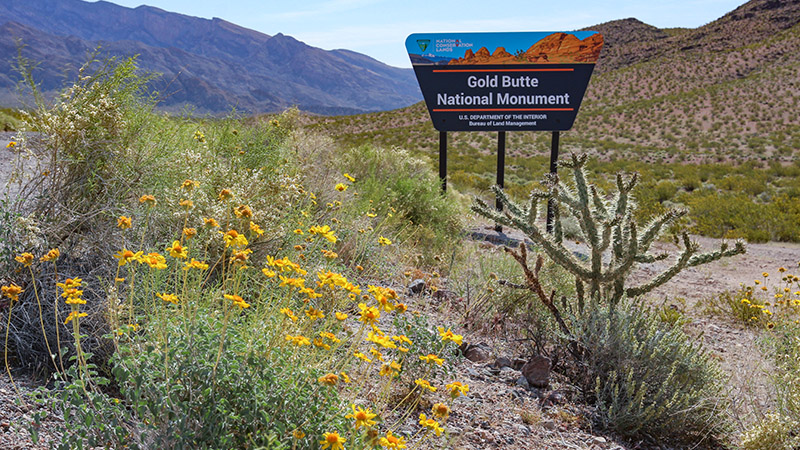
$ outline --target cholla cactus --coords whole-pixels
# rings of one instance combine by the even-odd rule
[[[632,217],[636,206],[630,194],[637,181],[637,173],[627,177],[622,174],[617,174],[616,181],[618,191],[610,201],[603,198],[594,185],[587,183],[584,168],[587,157],[573,155],[570,160],[560,164],[562,168],[571,169],[575,187],[567,186],[554,175],[545,180],[546,191],[532,191],[528,204],[524,206],[517,205],[496,185],[493,190],[504,207],[504,212],[499,212],[477,198],[472,207],[474,211],[500,224],[522,231],[555,262],[565,268],[575,277],[578,305],[582,309],[586,287],[591,297],[606,298],[614,305],[625,295],[632,297],[642,295],[667,282],[685,268],[708,263],[724,257],[744,253],[746,248],[740,240],[731,248],[724,242],[718,251],[698,254],[698,245],[690,240],[687,232],[682,235],[683,249],[673,265],[651,280],[635,287],[625,287],[626,279],[636,263],[648,263],[667,258],[668,254],[650,255],[648,250],[662,229],[686,214],[685,210],[671,210],[653,220],[641,232]],[[584,262],[563,244],[559,211],[565,207],[578,221],[582,235],[590,248],[588,262]],[[547,233],[537,223],[539,202],[553,200],[556,204],[553,234]]]

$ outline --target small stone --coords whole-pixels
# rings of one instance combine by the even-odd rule
[[[555,430],[557,428],[556,423],[552,420],[545,420],[541,422],[541,426],[545,429],[551,431]]]
[[[522,375],[525,376],[528,382],[531,387],[546,388],[549,384],[549,379],[551,367],[551,360],[544,356],[538,355],[531,358],[521,369]]]
[[[531,432],[529,427],[527,425],[523,424],[515,424],[513,427],[515,432],[524,436],[529,436]]]
[[[600,436],[596,436],[592,438],[591,442],[596,445],[603,445],[607,443],[607,441],[604,437]]]
[[[412,294],[418,294],[422,292],[426,288],[426,284],[424,280],[420,279],[414,279],[409,286],[409,290],[410,290]]]
[[[562,404],[564,403],[564,396],[559,392],[553,391],[545,397],[540,400],[542,407],[547,407]]]
[[[476,433],[482,439],[488,443],[490,443],[494,441],[494,439],[491,433],[485,430],[480,430]]]
[[[483,362],[489,360],[491,351],[490,347],[487,344],[481,343],[474,345],[469,345],[464,353],[464,357],[474,362]]]
[[[513,368],[513,363],[509,358],[503,357],[499,357],[494,361],[494,366],[498,368],[502,368],[506,367]]]
[[[526,390],[530,388],[530,386],[526,377],[525,376],[521,376],[516,380],[516,385]]]

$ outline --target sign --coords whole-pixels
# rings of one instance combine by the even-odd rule
[[[406,46],[434,126],[438,131],[564,131],[572,127],[594,67],[603,45],[603,35],[594,31],[570,32],[462,33],[433,33],[411,34],[406,41]]]

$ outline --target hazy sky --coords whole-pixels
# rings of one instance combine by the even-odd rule
[[[469,0],[451,1],[421,0],[309,0],[290,1],[224,0],[113,0],[111,2],[130,7],[146,4],[169,11],[205,18],[219,17],[233,23],[271,35],[283,33],[313,46],[328,50],[343,48],[363,53],[393,66],[411,67],[403,42],[410,33],[422,32],[569,31],[617,19],[632,17],[658,27],[696,27],[712,21],[743,4],[746,0],[524,0],[480,1]]]

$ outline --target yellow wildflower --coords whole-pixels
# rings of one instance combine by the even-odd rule
[[[340,312],[336,312],[335,315],[336,319],[340,321],[341,321],[345,320],[348,316],[348,314]]]
[[[172,294],[164,293],[160,293],[162,294],[155,294],[160,298],[165,302],[169,302],[170,303],[177,304],[179,303],[179,299],[176,295]]]
[[[351,182],[355,182],[356,181],[354,177],[353,177],[347,173],[344,173],[343,176],[345,178],[349,181]]]
[[[346,439],[340,436],[339,436],[338,432],[327,432],[323,434],[324,440],[319,443],[322,444],[321,450],[325,450],[329,448],[331,450],[344,450],[343,444],[346,442]]]
[[[225,201],[230,200],[233,196],[232,192],[228,189],[222,189],[219,194],[218,197],[220,201]]]
[[[372,355],[380,361],[385,362],[385,361],[382,355],[378,350],[374,348],[370,348],[370,350],[369,350]]]
[[[300,319],[295,315],[291,309],[285,307],[280,309],[280,312],[290,319],[294,322],[295,322]]]
[[[238,306],[243,309],[245,308],[249,308],[250,306],[241,296],[233,294],[224,294],[224,298],[225,298],[232,301],[235,306]]]
[[[75,319],[88,316],[88,314],[86,313],[82,313],[76,310],[71,312],[69,314],[64,322],[65,326],[67,324],[74,319]]]
[[[181,184],[181,188],[190,192],[196,187],[199,186],[199,182],[187,179]]]
[[[366,362],[371,362],[371,360],[364,354],[360,352],[356,351],[355,353],[354,351],[354,356],[355,356],[360,359],[361,359]]]
[[[465,395],[469,390],[469,386],[458,381],[454,381],[454,382],[446,385],[446,388],[449,390],[451,398],[456,398],[461,395]]]
[[[192,238],[197,234],[197,230],[194,228],[185,228],[183,229],[183,233],[188,239]]]
[[[301,335],[296,336],[288,335],[285,338],[285,340],[290,342],[298,346],[310,346],[311,342],[305,337]]]
[[[332,333],[324,331],[322,331],[318,334],[322,337],[328,339],[333,342],[338,343],[342,341],[338,338]]]
[[[191,261],[186,263],[185,264],[184,270],[194,269],[203,270],[207,270],[209,267],[209,265],[203,262],[197,260],[191,257]]]
[[[401,365],[394,361],[388,364],[384,364],[379,371],[379,375],[384,376],[394,377],[398,375],[401,369]]]
[[[231,247],[238,248],[242,248],[246,247],[249,243],[244,235],[239,233],[236,230],[232,229],[223,234],[223,238],[225,242],[226,248]]]
[[[391,449],[403,449],[407,448],[406,442],[404,437],[398,436],[394,436],[391,430],[388,430],[386,436],[380,439],[380,445],[386,448]]]
[[[392,244],[392,241],[387,238],[380,236],[378,240],[378,243],[382,246],[387,246]]]
[[[376,423],[373,419],[377,416],[368,409],[364,409],[360,407],[357,408],[355,404],[352,404],[351,406],[353,413],[345,416],[345,418],[351,418],[356,420],[355,427],[357,429],[361,427],[369,428]]]
[[[121,229],[130,229],[132,226],[132,219],[133,218],[124,216],[119,216],[117,226]]]
[[[419,424],[430,430],[434,431],[437,436],[441,435],[444,430],[440,425],[435,419],[428,419],[424,413],[421,413],[419,417]]]
[[[141,251],[135,253],[127,249],[123,249],[114,255],[115,258],[119,259],[118,265],[123,266],[133,261],[138,261],[142,255]]]
[[[204,218],[204,226],[208,227],[209,228],[217,228],[220,226],[218,222],[213,218]]]
[[[264,232],[262,228],[257,224],[256,223],[251,221],[249,226],[250,230],[258,236],[260,236],[264,234]]]
[[[139,200],[140,203],[146,203],[149,207],[153,207],[157,203],[156,198],[152,195],[142,195]]]
[[[11,149],[12,150],[17,146],[17,142],[15,141],[9,141],[6,146],[7,149]]]
[[[444,362],[444,360],[433,354],[429,354],[425,356],[419,356],[419,359],[428,363],[440,365]]]
[[[194,204],[192,200],[186,199],[181,199],[180,198],[179,203],[180,206],[188,211],[194,207]]]
[[[237,207],[234,210],[235,215],[240,218],[251,218],[253,214],[252,215],[252,211],[250,207],[246,205],[241,205]]]
[[[19,296],[23,291],[21,287],[17,285],[12,283],[11,285],[4,285],[0,287],[0,291],[2,295],[7,297],[13,301],[19,301]]]
[[[141,257],[140,262],[143,262],[149,265],[149,267],[155,269],[162,270],[167,268],[166,259],[160,254],[155,252],[151,252],[146,255]]]
[[[336,243],[337,239],[333,232],[327,224],[323,226],[314,226],[309,229],[309,232],[313,234],[322,236],[332,243]]]
[[[322,249],[321,252],[324,256],[330,259],[334,259],[338,257],[338,254],[332,251]]]
[[[430,382],[424,379],[416,379],[414,383],[424,389],[428,390],[432,392],[436,392],[437,388],[431,385]]]
[[[459,345],[462,345],[463,336],[453,333],[449,327],[445,332],[443,327],[439,326],[438,328],[439,334],[443,342],[451,341]]]
[[[385,336],[380,336],[373,332],[369,332],[368,336],[365,340],[369,342],[372,342],[384,348],[388,348],[392,349],[397,348],[397,345],[389,338]]]
[[[57,248],[53,248],[55,249],[52,249],[45,255],[40,258],[40,261],[46,262],[55,260],[60,256],[60,252]]]
[[[169,252],[170,256],[174,258],[180,259],[184,259],[188,257],[187,248],[182,246],[179,241],[175,240],[172,245],[164,249]]]
[[[313,307],[311,307],[305,311],[305,313],[312,321],[317,319],[321,319],[325,317],[324,313],[320,310]]]
[[[278,286],[289,286],[294,287],[298,289],[303,289],[305,280],[302,278],[290,277],[286,277],[279,275],[281,282]]]
[[[273,271],[267,268],[262,268],[262,273],[268,278],[272,278],[276,276],[276,273]]]
[[[246,264],[249,259],[249,255],[252,254],[252,250],[248,249],[242,250],[234,250],[230,259],[230,262],[235,265],[242,265]]]
[[[446,405],[442,403],[435,403],[432,408],[432,412],[438,417],[442,419],[447,419],[450,412],[450,408]]]
[[[330,373],[318,378],[319,383],[329,386],[333,386],[337,384],[338,382],[338,378],[339,378],[336,374]]]
[[[373,324],[380,318],[380,313],[378,309],[374,307],[368,307],[363,303],[359,303],[361,318],[358,320],[366,324]]]
[[[25,267],[30,267],[34,259],[34,258],[33,254],[26,252],[23,253],[15,257],[15,260],[21,264]]]
[[[336,184],[335,188],[337,191],[342,192],[346,190],[348,186],[342,183],[337,183],[339,184]]]

